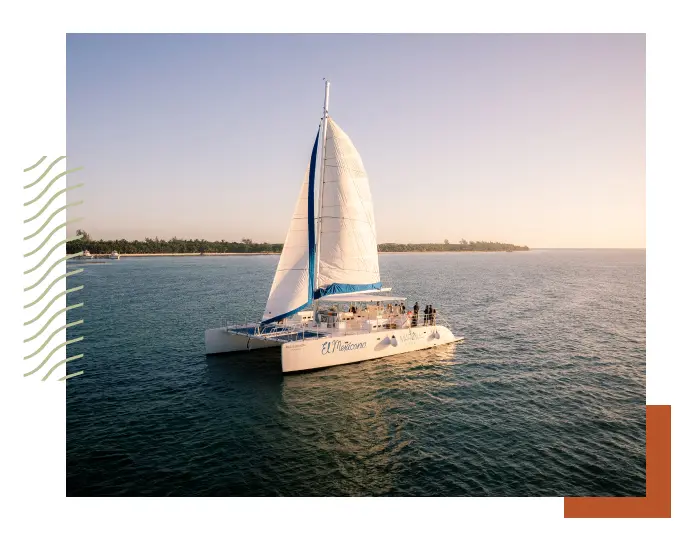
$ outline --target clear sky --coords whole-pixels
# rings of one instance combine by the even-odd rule
[[[68,198],[86,201],[74,214],[86,218],[78,224],[96,238],[170,237],[284,242],[323,107],[323,76],[331,81],[330,113],[355,143],[363,159],[373,195],[379,242],[440,242],[444,239],[491,240],[540,247],[645,247],[645,36],[633,35],[73,35],[67,37],[67,121],[68,167],[83,166],[69,181],[86,185]]]

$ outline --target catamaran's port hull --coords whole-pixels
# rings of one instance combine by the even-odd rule
[[[209,329],[205,331],[205,348],[206,354],[215,354],[250,350],[273,347],[280,347],[283,343],[273,340],[253,338],[245,334],[239,334],[228,331],[222,327],[220,328]]]
[[[410,329],[385,330],[345,336],[332,334],[329,338],[315,338],[282,344],[282,369],[284,373],[310,370],[380,358],[430,348],[463,340],[454,336],[450,330],[443,326],[421,326]]]

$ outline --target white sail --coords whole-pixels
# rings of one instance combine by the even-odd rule
[[[316,297],[381,288],[373,204],[367,176],[360,156],[349,137],[329,116],[325,148],[325,158],[323,192],[319,224],[319,258]]]
[[[263,316],[262,323],[278,321],[295,313],[310,305],[313,299],[314,241],[315,237],[314,222],[314,181],[318,135],[313,150],[309,168],[304,179],[285,241]]]

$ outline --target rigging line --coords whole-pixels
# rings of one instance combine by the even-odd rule
[[[343,271],[352,271],[360,273],[376,273],[373,271],[365,270],[351,269],[347,268],[349,269],[343,269]],[[337,269],[337,265],[332,267],[336,267]]]
[[[324,216],[324,219],[337,219],[353,221],[363,223],[367,223],[371,225],[372,224],[368,220],[364,220],[360,219],[347,217],[337,216]],[[336,205],[339,206],[341,205]]]
[[[322,120],[319,126],[319,139],[321,143],[321,155],[319,169],[319,176],[318,193],[319,191],[317,217],[315,217],[315,228],[316,232],[315,239],[315,259],[313,289],[314,293],[319,286],[321,266],[321,253],[322,249],[321,245],[322,241],[323,199],[325,191],[326,177],[325,169],[327,157],[328,127],[329,114],[327,108],[327,102],[324,101],[324,111]],[[315,304],[314,309],[315,315],[317,312],[317,307]]]
[[[347,165],[348,164],[334,165],[330,165],[329,163],[328,167],[343,169],[349,172],[356,172],[362,175],[366,176],[366,171],[363,165],[363,169],[354,168]],[[354,143],[353,146],[354,148]]]

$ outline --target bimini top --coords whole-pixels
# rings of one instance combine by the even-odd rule
[[[369,293],[357,293],[355,294],[342,294],[325,296],[319,299],[319,301],[326,302],[391,302],[406,301],[405,297],[373,295]]]

